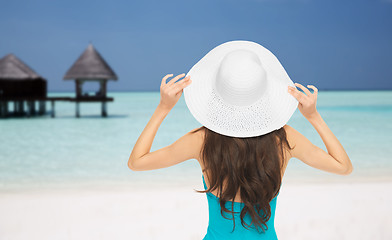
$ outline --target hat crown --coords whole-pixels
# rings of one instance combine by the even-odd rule
[[[267,82],[267,75],[257,54],[251,51],[243,49],[228,52],[223,58],[218,69],[215,81],[215,89],[224,101],[233,105],[242,106],[250,105],[258,100],[266,92]]]

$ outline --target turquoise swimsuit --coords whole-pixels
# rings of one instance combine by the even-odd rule
[[[270,202],[271,212],[271,216],[268,222],[267,221],[268,230],[263,233],[258,233],[252,224],[252,228],[247,229],[242,226],[240,217],[239,213],[234,213],[235,225],[235,229],[232,233],[233,225],[232,214],[224,212],[222,213],[230,219],[225,219],[221,214],[221,208],[219,202],[219,198],[213,194],[207,191],[207,196],[209,211],[209,223],[207,233],[202,240],[225,240],[236,239],[234,240],[242,239],[246,240],[259,239],[264,239],[273,240],[277,239],[277,237],[274,226],[274,221],[277,196]],[[233,210],[236,212],[240,212],[244,204],[239,202],[234,202]],[[244,218],[245,222],[249,224],[251,221],[250,215],[246,214]],[[232,210],[231,202],[226,202],[226,209]],[[203,180],[204,188],[207,189],[206,182],[205,184],[204,176],[202,176]]]

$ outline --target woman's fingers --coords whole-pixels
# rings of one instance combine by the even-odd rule
[[[190,75],[188,75],[188,76],[175,83],[176,84],[182,84],[186,82],[190,79]]]
[[[170,77],[174,75],[172,74],[167,74],[163,79],[162,77],[161,86],[162,87],[166,84],[166,80]]]
[[[166,84],[166,80],[170,77],[174,75],[172,74],[168,74],[162,79],[161,86],[161,90],[167,93],[168,94],[172,95],[176,94],[191,83],[190,76],[190,75],[182,79],[177,82],[176,81],[185,75],[184,73],[179,75],[178,75],[172,79],[167,83]]]
[[[297,89],[291,86],[288,87],[288,92],[294,97],[296,98],[298,102],[303,103],[307,96],[303,93],[301,92]]]
[[[314,92],[312,93],[315,94],[317,97],[318,91],[318,90],[315,86],[311,85],[307,85],[308,88],[312,88]]]
[[[306,88],[302,85],[298,83],[295,83],[296,86],[300,88],[305,92],[307,96],[311,96],[311,92]]]
[[[166,82],[167,79],[171,76],[173,76],[173,74],[168,74],[162,79],[160,91],[161,97],[160,104],[161,104],[169,109],[172,109],[177,102],[181,96],[182,90],[191,83],[190,76],[185,77],[187,78],[182,79],[177,82],[175,82],[186,74],[181,74],[172,79],[167,83]]]
[[[191,83],[191,81],[190,76],[187,76],[187,77],[179,81],[172,85],[170,86],[174,86],[170,92],[171,93],[177,94],[181,91],[187,86]]]
[[[307,95],[296,88],[291,86],[288,86],[288,92],[294,97],[298,100],[298,108],[305,118],[309,119],[312,116],[317,112],[316,103],[317,105],[317,97],[318,89],[312,85],[307,85],[308,87],[313,89],[315,93],[311,94],[309,90],[299,84],[295,84],[295,85],[300,87],[305,92],[309,94]]]
[[[185,73],[178,75],[169,81],[167,84],[169,86],[173,85],[174,81],[175,82],[182,77],[186,76],[185,75]]]

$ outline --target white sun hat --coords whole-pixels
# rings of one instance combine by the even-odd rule
[[[183,89],[186,104],[191,113],[200,124],[213,131],[223,135],[234,137],[252,137],[266,134],[282,127],[288,122],[298,105],[298,101],[288,93],[288,86],[295,86],[278,59],[268,50],[259,44],[251,41],[237,40],[223,43],[210,51],[190,69],[186,76],[190,75],[192,83]]]

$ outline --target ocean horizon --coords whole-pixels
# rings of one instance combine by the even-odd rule
[[[56,118],[50,118],[50,103],[47,102],[47,114],[43,116],[0,119],[0,191],[104,185],[113,186],[136,186],[152,185],[159,186],[163,184],[184,185],[201,181],[201,171],[197,161],[193,159],[169,168],[142,172],[135,172],[128,169],[127,162],[135,142],[152,115],[160,100],[160,93],[156,91],[149,91],[133,92],[109,92],[108,97],[114,97],[114,101],[108,103],[108,117],[104,118],[100,116],[101,105],[97,103],[81,103],[80,108],[81,118],[75,118],[75,104],[68,102],[56,102]],[[323,183],[392,180],[392,149],[389,145],[392,141],[392,91],[319,91],[317,108],[323,118],[345,148],[354,166],[354,172],[348,176],[340,176],[316,170],[295,159],[290,160],[283,182],[312,182]],[[201,126],[193,117],[187,108],[182,95],[179,101],[160,126],[152,146],[151,151],[167,146],[189,131]],[[288,123],[300,132],[315,144],[325,150],[325,146],[315,130],[297,109]],[[74,96],[74,92],[50,92],[47,96]]]

